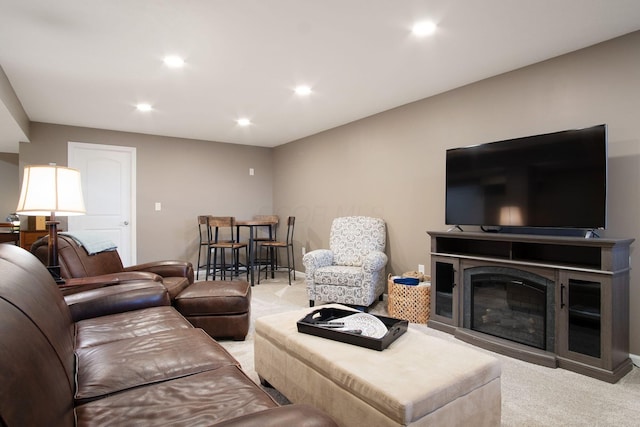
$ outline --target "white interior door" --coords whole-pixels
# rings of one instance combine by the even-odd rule
[[[79,170],[81,174],[85,206],[87,211],[86,215],[68,217],[68,223],[69,231],[92,230],[102,234],[117,245],[119,254],[125,267],[136,263],[135,189],[136,163],[136,148],[96,144],[68,142],[68,166]]]

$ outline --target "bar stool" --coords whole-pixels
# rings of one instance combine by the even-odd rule
[[[230,277],[239,276],[239,269],[240,263],[239,259],[240,249],[245,248],[245,259],[248,259],[248,244],[237,242],[234,230],[236,229],[234,217],[222,217],[208,216],[209,235],[214,237],[208,246],[207,271],[205,280],[208,280],[209,273],[211,272],[214,281],[218,270],[222,281],[226,279],[227,268],[231,267]],[[228,249],[231,253],[231,263],[229,267],[226,263],[226,252]],[[221,232],[230,238],[223,240],[220,236]],[[217,263],[218,250],[220,250],[220,264]],[[211,252],[213,252],[213,265],[211,262]],[[249,276],[248,267],[246,270],[247,280]],[[224,231],[228,229],[228,233]]]
[[[199,280],[199,272],[201,268],[206,267],[208,271],[208,254],[205,258],[207,262],[203,264],[201,263],[203,248],[206,252],[207,255],[210,251],[210,244],[212,241],[211,231],[208,220],[210,215],[199,215],[198,218],[199,246],[197,265],[196,274],[196,279]]]
[[[289,216],[287,222],[287,235],[285,241],[263,241],[259,242],[259,253],[261,253],[262,249],[267,249],[267,257],[269,261],[265,273],[265,278],[268,278],[268,268],[271,267],[272,277],[275,271],[279,269],[276,255],[279,249],[285,249],[287,257],[287,268],[289,284],[291,286],[291,272],[293,271],[294,280],[296,279],[295,274],[295,263],[293,247],[293,238],[295,222],[295,217]],[[260,282],[260,273],[258,276],[258,285]]]
[[[258,275],[262,268],[262,266],[271,261],[270,258],[260,258],[259,243],[262,242],[277,241],[277,229],[279,222],[279,217],[276,215],[254,215],[253,218],[255,220],[268,221],[272,223],[271,225],[267,226],[267,230],[263,230],[262,234],[259,233],[257,228],[253,239],[254,243],[253,251],[256,255],[253,264],[258,266]]]

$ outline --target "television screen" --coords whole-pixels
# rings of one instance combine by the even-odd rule
[[[607,163],[607,147],[606,124],[583,129],[564,131],[446,150],[446,224],[488,226],[596,229],[606,227]]]

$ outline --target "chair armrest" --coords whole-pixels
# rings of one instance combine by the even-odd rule
[[[170,305],[169,293],[162,283],[156,281],[142,280],[73,293],[65,296],[65,301],[68,305],[74,322],[90,318],[152,307]]]
[[[373,251],[368,253],[363,260],[362,269],[370,273],[378,271],[382,269],[386,266],[388,259],[387,255],[385,253],[378,251]]]
[[[183,261],[157,261],[155,262],[150,262],[136,265],[124,268],[124,271],[130,272],[135,271],[143,271],[155,273],[163,277],[186,277],[191,285],[194,281],[194,271],[191,262]]]
[[[326,249],[318,249],[306,253],[303,258],[303,263],[306,269],[312,271],[320,267],[332,265],[333,261],[333,251]]]
[[[156,274],[149,272],[121,272],[95,276],[65,279],[65,283],[59,287],[64,295],[69,295],[75,293],[116,285],[132,282],[149,281],[162,282],[162,277]]]
[[[241,416],[215,424],[216,427],[278,427],[285,426],[308,427],[338,427],[338,424],[323,412],[309,405],[303,404],[292,404],[273,408]]]

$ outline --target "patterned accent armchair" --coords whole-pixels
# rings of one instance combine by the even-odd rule
[[[385,253],[386,241],[386,225],[383,219],[360,216],[334,218],[331,229],[329,243],[330,249],[320,249],[309,252],[303,257],[310,307],[314,307],[315,301],[332,302],[360,306],[366,310],[372,303],[384,293],[386,282],[385,268],[388,259]]]

